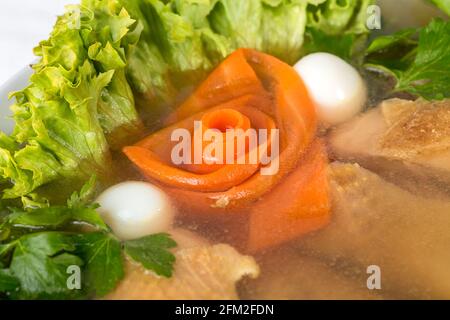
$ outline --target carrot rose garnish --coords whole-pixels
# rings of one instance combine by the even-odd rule
[[[149,136],[135,145],[124,148],[124,152],[136,165],[147,178],[161,187],[172,197],[184,215],[199,220],[214,221],[215,217],[240,218],[240,235],[246,249],[255,251],[276,245],[322,227],[328,222],[330,210],[326,172],[327,156],[322,142],[316,138],[317,120],[313,104],[301,79],[290,66],[271,56],[250,49],[239,49],[222,62],[187,100],[165,120],[165,128]]]

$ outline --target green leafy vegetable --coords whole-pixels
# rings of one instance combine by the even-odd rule
[[[110,235],[103,233],[89,233],[75,236],[73,240],[76,247],[76,252],[84,260],[85,284],[88,288],[89,294],[93,294],[98,297],[102,297],[115,288],[117,284],[124,276],[121,243],[116,239]]]
[[[263,2],[261,17],[261,25],[258,37],[262,37],[262,41],[260,47],[255,47],[262,51],[280,58],[290,64],[294,64],[301,58],[302,54],[301,49],[304,43],[304,36],[307,19],[306,14],[306,9],[308,5],[308,1],[266,1]]]
[[[118,273],[123,275],[121,247],[120,242],[109,234],[109,229],[96,211],[97,206],[87,203],[95,188],[95,175],[85,185],[68,200],[68,206],[48,206],[23,209],[14,209],[1,220],[0,231],[5,234],[0,240],[0,293],[8,293],[11,299],[67,299],[91,297],[95,294],[99,296],[112,289],[111,282],[116,283],[114,275]],[[70,222],[78,224],[87,223],[104,232],[74,234],[61,230]],[[82,272],[81,279],[83,283],[80,289],[70,290],[67,284],[70,275],[68,267],[78,266]],[[99,272],[99,265],[107,269]],[[37,229],[42,232],[35,233]]]
[[[405,29],[393,34],[389,35],[381,36],[375,39],[366,50],[366,54],[370,54],[381,51],[384,51],[398,45],[417,45],[417,41],[411,38],[415,34],[417,33],[417,30],[413,28],[408,28],[410,29]]]
[[[418,42],[412,36],[416,33],[411,30],[402,31],[389,37],[378,38],[370,45],[367,60],[367,66],[371,68],[378,68],[393,75],[397,80],[395,91],[400,92],[405,92],[431,100],[440,100],[446,98],[450,98],[450,52],[448,49],[450,46],[450,22],[439,19],[435,19],[426,27],[421,29]],[[391,55],[394,50],[396,55]],[[398,50],[402,46],[404,50]]]
[[[393,34],[375,38],[366,51],[366,60],[365,62],[366,66],[382,67],[387,70],[396,73],[396,74],[409,68],[413,62],[417,51],[417,46],[418,42],[416,36],[419,30],[413,29],[405,29]]]
[[[15,208],[11,208],[12,212],[3,219],[3,228],[7,227],[37,229],[57,229],[66,226],[69,222],[84,223],[89,224],[97,229],[105,231],[109,231],[108,227],[96,211],[97,205],[89,205],[88,203],[92,197],[95,191],[96,181],[95,175],[81,188],[80,192],[74,192],[67,202],[67,206],[29,206],[24,209]]]
[[[168,250],[177,246],[176,242],[170,238],[169,234],[155,234],[137,240],[125,241],[124,246],[125,252],[134,260],[142,264],[145,268],[153,271],[159,275],[167,277],[172,277],[173,265],[175,261],[175,256]]]
[[[357,65],[361,63],[363,58],[368,32],[366,25],[367,13],[368,6],[374,4],[376,1],[368,0],[346,0],[342,1],[336,0],[329,1],[317,0],[316,6],[312,5],[308,6],[307,17],[307,24],[305,34],[305,44],[302,50],[302,56],[314,52],[326,52],[334,54],[344,59]]]
[[[175,257],[167,250],[177,245],[167,234],[155,235],[123,243],[115,237],[96,211],[98,205],[89,203],[95,192],[96,180],[93,176],[78,192],[74,192],[67,202],[67,206],[31,206],[26,209],[10,209],[8,214],[0,216],[0,293],[11,299],[70,299],[102,297],[112,291],[124,276],[123,253],[122,248],[127,247],[126,252],[145,267],[167,277],[171,276]],[[84,233],[76,228],[67,228],[69,223],[81,224],[86,223],[96,228],[96,232]],[[74,265],[79,271],[80,288],[72,289],[69,283]]]
[[[430,100],[434,99],[439,100],[450,97],[450,22],[445,22],[441,20],[433,20],[426,28],[421,31],[417,50],[417,54],[413,63],[406,71],[401,74],[396,90],[401,91],[406,91],[423,97]]]
[[[110,234],[100,232],[81,234],[75,234],[59,232],[42,232],[25,235],[4,245],[0,245],[0,261],[4,261],[6,257],[11,256],[11,261],[8,268],[0,269],[0,293],[7,292],[14,299],[67,299],[93,297],[101,297],[112,291],[124,276],[124,271],[121,242]],[[124,242],[124,252],[137,262],[142,264],[145,268],[165,277],[171,277],[175,260],[174,255],[168,250],[175,247],[176,243],[166,234],[156,234],[139,239]],[[78,266],[82,272],[82,287],[78,290],[72,290],[66,285],[70,275],[68,267]]]
[[[0,270],[0,292],[9,292],[14,291],[20,287],[20,282],[14,277],[10,271],[11,270],[4,269],[6,270]]]
[[[89,224],[99,229],[108,231],[109,229],[94,208],[90,207],[78,207],[72,208],[61,206],[52,206],[54,207],[42,208],[30,211],[23,211],[16,208],[13,213],[6,218],[7,223],[14,227],[45,229],[53,229],[65,226],[70,222],[85,223]]]
[[[366,10],[369,5],[375,2],[368,0],[330,0],[326,1],[322,0],[317,0],[315,6],[310,6],[308,12],[308,26],[332,34],[337,35],[347,33],[366,33],[367,31],[365,26],[366,16]]]
[[[82,266],[83,262],[80,258],[73,254],[75,248],[69,235],[58,233],[47,232],[28,235],[16,240],[9,250],[13,250],[12,261],[8,269],[2,271],[17,279],[20,284],[20,289],[9,291],[12,299],[48,299],[71,298],[79,298],[80,291],[67,289],[67,268],[70,266]],[[6,290],[0,291],[8,291],[7,287]]]
[[[352,61],[355,57],[354,48],[355,48],[356,36],[352,34],[338,35],[330,35],[320,30],[312,28],[307,28],[305,35],[305,43],[302,49],[303,54],[307,54],[315,52],[327,52],[338,56],[348,61]]]
[[[212,68],[237,48],[243,47],[256,49],[274,55],[287,62],[293,64],[305,54],[319,50],[331,51],[333,47],[329,40],[336,44],[344,38],[345,48],[334,52],[352,60],[360,51],[358,47],[365,43],[368,31],[365,26],[366,10],[373,0],[253,0],[240,1],[232,0],[143,0],[120,0],[142,28],[142,35],[129,60],[127,72],[134,90],[138,93],[139,104],[152,107],[150,111],[158,114],[158,105],[170,105],[177,96],[177,88],[194,84]]]
[[[35,72],[32,76],[28,87],[11,95],[18,101],[12,108],[16,125],[11,137],[6,138],[4,134],[0,137],[0,182],[4,183],[3,199],[10,199],[27,196],[41,186],[55,181],[76,179],[83,181],[95,172],[105,176],[110,166],[109,148],[118,145],[118,132],[135,133],[141,126],[134,104],[134,98],[125,76],[126,57],[129,49],[139,39],[139,30],[132,29],[135,23],[116,0],[83,0],[81,6],[70,6],[63,16],[59,17],[49,39],[40,43],[34,52],[42,59],[33,67]]]
[[[75,191],[67,201],[67,206],[70,208],[78,207],[87,206],[88,204],[92,199],[95,195],[95,191],[97,179],[96,175],[93,175],[88,181],[86,184],[84,184],[79,193]]]

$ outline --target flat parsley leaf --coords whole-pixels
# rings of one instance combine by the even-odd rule
[[[108,231],[110,230],[96,210],[98,205],[88,203],[95,193],[96,181],[96,177],[94,174],[87,183],[81,188],[80,192],[74,192],[67,202],[67,206],[50,206],[46,205],[40,206],[23,206],[26,209],[10,208],[11,213],[4,218],[0,228],[0,240],[2,239],[1,234],[1,230],[6,230],[6,227],[14,227],[21,228],[55,230],[64,226],[71,222],[89,224],[103,231]],[[28,201],[35,201],[35,198],[25,200]]]
[[[406,29],[390,36],[383,36],[374,40],[366,52],[366,67],[373,68],[389,73],[397,79],[397,83],[394,89],[395,92],[407,92],[414,95],[423,97],[428,100],[441,100],[450,97],[450,22],[439,19],[434,19],[429,25],[420,30],[419,39],[417,42],[414,37],[416,33],[414,29]]]
[[[102,297],[114,289],[117,284],[124,276],[122,250],[120,241],[108,234],[104,233],[88,233],[76,235],[74,239],[77,254],[85,260],[84,271],[86,276],[84,280],[88,292],[98,297]]]
[[[416,46],[417,42],[411,37],[417,33],[417,31],[415,28],[408,28],[392,34],[388,35],[384,35],[376,38],[370,45],[366,50],[366,54],[370,55],[370,54],[379,52],[384,51],[393,47],[400,45],[412,45]]]
[[[1,270],[0,268],[0,292],[10,292],[15,290],[20,287],[20,283],[12,274],[9,269],[5,269]]]
[[[423,97],[429,100],[441,100],[445,98],[450,98],[450,22],[446,22],[440,19],[435,19],[425,28],[421,31],[415,60],[411,66],[405,72],[401,73],[397,87],[397,91],[406,91]]]
[[[71,236],[65,233],[49,232],[26,235],[15,241],[14,244],[12,260],[7,273],[19,281],[20,285],[20,289],[9,292],[12,299],[72,299],[79,298],[82,292],[78,290],[69,290],[67,286],[67,278],[68,280],[67,267],[75,265],[82,267],[83,262],[80,258],[73,254],[75,247],[71,240]]]
[[[168,250],[177,246],[176,242],[167,234],[163,233],[147,236],[139,239],[127,241],[124,242],[125,253],[134,260],[142,264],[146,269],[154,271],[157,274],[168,278],[172,276],[173,271],[173,267],[175,260],[175,256]]]
[[[31,211],[27,211],[19,209],[13,209],[13,211],[6,219],[7,224],[16,227],[29,228],[33,229],[38,228],[55,229],[63,226],[70,222],[85,223],[89,224],[101,230],[108,231],[109,229],[100,216],[96,211],[94,207],[73,207],[73,208],[61,206],[52,206],[54,207],[43,208],[39,208]]]
[[[91,176],[91,177],[86,184],[84,184],[80,191],[81,192],[73,192],[70,198],[68,199],[67,204],[70,208],[86,206],[90,201],[94,197],[96,189],[97,179],[96,175]]]

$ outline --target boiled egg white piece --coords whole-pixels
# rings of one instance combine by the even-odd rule
[[[361,76],[355,68],[345,61],[334,55],[327,53],[314,53],[302,58],[294,67],[304,82],[315,105],[319,120],[326,125],[335,125],[347,121],[362,111],[367,101],[367,90],[364,82]]]
[[[130,181],[121,183],[111,187],[103,192],[98,198],[97,202],[101,206],[98,210],[104,220],[111,228],[114,234],[119,238],[123,240],[129,240],[143,237],[148,235],[167,231],[172,227],[174,218],[174,209],[167,195],[161,190],[150,183]]]

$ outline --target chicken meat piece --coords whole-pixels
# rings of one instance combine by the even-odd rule
[[[105,298],[112,300],[183,300],[238,299],[236,288],[236,282],[247,276],[253,278],[259,276],[259,268],[255,261],[252,257],[240,255],[232,246],[222,244],[212,245],[202,238],[188,231],[179,229],[171,232],[173,238],[178,244],[175,254],[176,260],[174,272],[171,278],[160,277],[149,271],[144,270],[143,267],[127,260],[125,270],[125,277],[114,291]]]
[[[386,179],[416,193],[426,193],[431,196],[450,196],[450,100],[430,102],[422,100],[412,101],[397,99],[392,99],[383,102],[380,106],[367,112],[351,121],[336,128],[329,135],[329,146],[332,157],[336,160],[346,162],[355,162],[381,175]]]
[[[377,175],[355,164],[343,164],[335,163],[330,166],[331,190],[333,202],[333,218],[331,224],[321,231],[302,240],[299,244],[302,252],[318,257],[337,265],[342,262],[356,264],[364,273],[367,267],[374,265],[381,268],[381,294],[404,298],[423,298],[450,299],[450,202],[418,196],[384,180]]]

